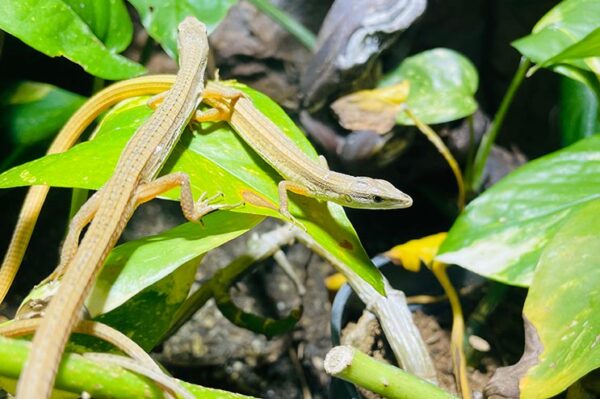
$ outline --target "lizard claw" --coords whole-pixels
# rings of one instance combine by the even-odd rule
[[[307,228],[294,217],[288,210],[284,210],[280,209],[280,214],[286,218],[290,226],[290,230],[291,230],[293,226],[299,227],[300,228],[306,232],[307,232]]]
[[[214,195],[210,197],[206,198],[207,194],[205,191],[200,197],[196,203],[194,212],[196,217],[195,221],[203,226],[205,225],[202,221],[202,217],[211,212],[218,210],[226,210],[235,208],[244,204],[241,202],[233,204],[214,204],[213,202],[225,196],[222,192],[218,192]]]

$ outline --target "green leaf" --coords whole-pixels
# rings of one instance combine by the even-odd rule
[[[68,119],[85,101],[85,97],[76,94],[49,84],[27,81],[23,81],[12,85],[0,93],[0,126],[8,135],[12,143],[18,146],[29,146],[50,139],[65,123]]]
[[[563,145],[569,145],[574,143],[583,138],[588,137],[600,131],[600,109],[598,103],[598,98],[589,87],[575,80],[565,77],[561,77],[560,82],[560,127]]]
[[[123,0],[63,0],[89,27],[98,39],[110,50],[118,53],[123,51],[128,47],[132,40],[133,36],[133,25],[126,7]]]
[[[30,46],[51,57],[63,56],[80,65],[90,74],[106,79],[115,80],[128,78],[142,74],[145,70],[142,66],[124,57],[120,56],[105,46],[94,34],[84,20],[63,0],[1,0],[0,5],[0,28],[20,39]],[[115,22],[108,18],[110,25],[107,29],[107,36],[111,46],[118,48],[123,47],[124,40],[120,36],[111,33],[116,27],[110,28]],[[117,17],[122,14],[116,12]]]
[[[572,45],[543,63],[542,66],[546,66],[572,60],[594,57],[600,57],[600,28],[597,28],[581,40]],[[590,69],[597,73],[600,71],[600,64],[591,62]]]
[[[585,54],[593,51],[597,46],[598,35],[597,30],[600,26],[600,21],[597,17],[600,13],[600,3],[596,0],[564,0],[547,13],[536,25],[531,34],[515,41],[512,44],[520,53],[536,63],[553,69],[560,64],[566,64],[584,70],[600,72],[600,57],[585,59],[572,58],[572,54]]]
[[[220,22],[225,16],[231,6],[238,2],[234,0],[129,0],[141,16],[142,23],[151,37],[161,44],[166,53],[173,58],[176,58],[178,52],[176,40],[177,36],[177,25],[187,16],[194,16],[205,24],[209,33],[213,31]]]
[[[200,260],[209,251],[235,238],[248,231],[265,218],[250,214],[233,214],[227,211],[222,211],[209,214],[203,220],[203,226],[195,223],[186,223],[160,234],[125,243],[112,250],[85,304],[90,317],[109,325],[123,332],[147,350],[152,349],[171,326],[173,316],[182,303],[186,300]],[[34,288],[22,303],[26,303],[34,299],[45,298],[52,293],[45,283]],[[78,338],[76,343],[92,350],[110,350],[106,345],[90,338]]]
[[[147,350],[155,346],[171,325],[174,314],[187,297],[201,257],[209,251],[247,232],[264,218],[256,215],[246,214],[234,214],[225,211],[208,214],[203,220],[204,226],[193,223],[187,223],[160,234],[127,243],[116,248],[112,251],[86,303],[87,309],[95,319],[119,329]]]
[[[600,198],[600,135],[595,135],[566,148],[524,165],[503,179],[468,205],[452,227],[436,258],[446,263],[459,265],[487,277],[509,284],[525,286],[529,285],[541,252],[567,217],[588,202]]]
[[[404,60],[398,68],[390,72],[379,82],[378,87],[384,87],[393,85],[405,80],[410,81],[410,91],[407,104],[416,116],[425,123],[432,124],[447,122],[465,117],[475,112],[477,108],[477,103],[474,97],[478,87],[478,75],[476,69],[468,59],[453,50],[438,48],[420,53]],[[402,125],[414,125],[413,121],[402,112],[398,115],[397,122]]]
[[[596,97],[600,99],[600,81],[597,76],[597,75],[590,71],[572,66],[567,64],[560,64],[553,67],[553,71],[554,71],[567,77],[582,83],[592,90]]]
[[[127,332],[129,336],[147,349],[151,349],[170,327],[173,315],[187,297],[200,259],[207,252],[245,233],[261,221],[264,217],[248,214],[235,214],[225,211],[208,214],[203,220],[204,226],[193,223],[187,223],[158,235],[126,243],[114,249],[111,253],[86,303],[87,308],[93,317],[98,316],[98,320]],[[139,315],[132,321],[131,314]]]
[[[246,203],[232,211],[282,218],[278,211],[278,183],[282,178],[242,141],[226,123],[206,123],[194,135],[185,132],[163,169],[162,174],[177,171],[183,171],[189,174],[195,199],[205,192],[209,196],[223,192],[224,201],[231,204]],[[110,177],[119,155],[127,140],[152,112],[145,104],[145,98],[125,102],[111,111],[99,126],[98,134],[93,141],[80,144],[65,153],[50,155],[14,168],[0,175],[0,188],[37,184],[66,187],[97,189]],[[290,194],[290,211],[314,239],[379,291],[383,293],[383,280],[365,252],[353,228],[339,205]],[[253,100],[255,106],[266,115],[305,152],[318,163],[318,156],[304,135],[279,106],[267,97],[238,83],[235,88],[242,90]],[[178,198],[177,191],[171,191],[164,196],[173,199]]]
[[[522,397],[549,398],[559,393],[590,371],[600,366],[600,275],[600,200],[594,200],[574,211],[546,246],[538,262],[536,273],[528,293],[524,308],[524,316],[530,322],[537,333],[541,345],[536,364],[527,373],[520,383]]]

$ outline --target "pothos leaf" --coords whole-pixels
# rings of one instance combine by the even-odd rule
[[[529,285],[542,252],[567,217],[587,203],[600,198],[598,190],[600,183],[600,135],[594,135],[571,146],[531,162],[517,169],[469,204],[451,228],[446,239],[442,245],[437,260],[450,264],[454,263],[480,274],[509,284],[525,286]]]
[[[478,87],[478,73],[470,61],[460,54],[452,50],[441,48],[437,48],[420,53],[405,59],[398,68],[386,74],[379,83],[377,87],[387,87],[405,80],[410,83],[410,93],[406,102],[409,107],[419,120],[428,124],[434,124],[446,122],[462,118],[471,114],[477,109],[477,103],[473,97]],[[413,121],[403,113],[398,113],[397,122],[403,125],[413,125]]]
[[[115,49],[122,49],[130,39],[122,39],[121,34],[115,35],[107,34],[107,39],[112,49],[100,41],[86,22],[63,0],[2,0],[0,4],[0,29],[12,34],[40,52],[52,57],[63,56],[78,64],[91,74],[106,79],[115,80],[133,77],[142,74],[145,70],[142,66],[130,60],[115,53]],[[128,18],[124,18],[122,13],[115,13],[115,17],[121,15],[119,25],[131,25]],[[122,10],[122,3],[120,8],[115,2],[112,7]],[[114,22],[109,18],[104,20],[105,24]],[[114,28],[108,27],[110,33]],[[92,4],[86,2],[80,4]],[[119,26],[119,29],[127,29]]]
[[[151,37],[161,44],[164,50],[174,59],[177,55],[177,48],[176,39],[177,25],[187,16],[195,16],[205,24],[209,33],[212,32],[219,23],[225,16],[230,7],[238,2],[235,0],[221,0],[217,1],[209,0],[129,0],[141,16],[142,23]]]

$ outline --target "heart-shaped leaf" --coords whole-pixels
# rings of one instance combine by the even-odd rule
[[[566,0],[561,2],[547,13],[535,26],[531,34],[515,41],[512,44],[520,53],[541,66],[547,67],[571,77],[576,78],[572,70],[577,69],[600,73],[600,54],[594,50],[598,48],[600,21],[598,17],[600,13],[600,2],[593,0]]]
[[[145,70],[142,66],[115,53],[125,48],[131,39],[131,23],[121,0],[112,0],[111,2],[86,0],[81,1],[49,0],[2,0],[0,4],[0,29],[12,34],[30,46],[51,57],[63,56],[80,65],[89,73],[105,79],[115,80],[133,77],[142,74]],[[107,43],[101,42],[90,25],[92,21],[94,30],[103,36]],[[99,9],[101,18],[93,19],[92,15]],[[75,11],[81,9],[83,17]],[[74,8],[70,7],[69,3],[73,3]]]
[[[52,85],[37,82],[23,81],[10,86],[0,93],[0,125],[16,146],[29,145],[35,144],[48,139],[63,126],[68,119],[85,101],[85,97],[75,94]]]
[[[569,215],[589,202],[600,198],[600,135],[595,135],[566,148],[526,164],[503,179],[468,205],[452,227],[440,249],[437,259],[446,263],[459,265],[480,274],[509,284],[525,286],[529,285],[542,251]]]
[[[580,207],[572,213],[545,247],[540,257],[534,278],[528,293],[524,308],[524,315],[537,335],[537,344],[533,349],[537,351],[537,360],[521,381],[521,397],[548,398],[558,394],[590,371],[600,367],[600,294],[600,200],[596,199]]]
[[[478,75],[476,69],[468,59],[453,50],[438,48],[420,53],[405,59],[398,68],[390,72],[379,82],[378,87],[385,87],[397,84],[404,80],[408,80],[410,84],[410,92],[406,103],[419,120],[428,124],[434,124],[446,122],[462,118],[474,113],[477,107],[474,95],[478,87]],[[402,112],[397,115],[397,122],[402,125],[414,125],[413,121]]]
[[[205,24],[209,33],[213,31],[220,22],[225,16],[231,6],[238,2],[235,0],[129,0],[141,16],[142,23],[151,37],[161,44],[166,53],[174,59],[177,55],[177,48],[176,39],[177,25],[187,16],[194,16]]]

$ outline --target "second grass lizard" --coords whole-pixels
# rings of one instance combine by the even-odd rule
[[[34,336],[31,353],[17,385],[17,399],[42,399],[50,396],[60,358],[73,327],[81,317],[82,304],[108,254],[116,242],[136,207],[161,193],[177,186],[181,186],[182,208],[186,217],[191,220],[196,220],[206,213],[219,207],[205,202],[194,204],[187,174],[177,173],[155,178],[201,100],[204,86],[203,77],[207,62],[208,46],[206,27],[194,18],[188,17],[180,24],[178,40],[180,59],[180,70],[164,101],[153,114],[136,132],[127,144],[109,181],[84,204],[71,223],[60,263],[67,266],[59,290],[48,306],[44,318]],[[80,244],[78,234],[89,221],[90,225]]]

